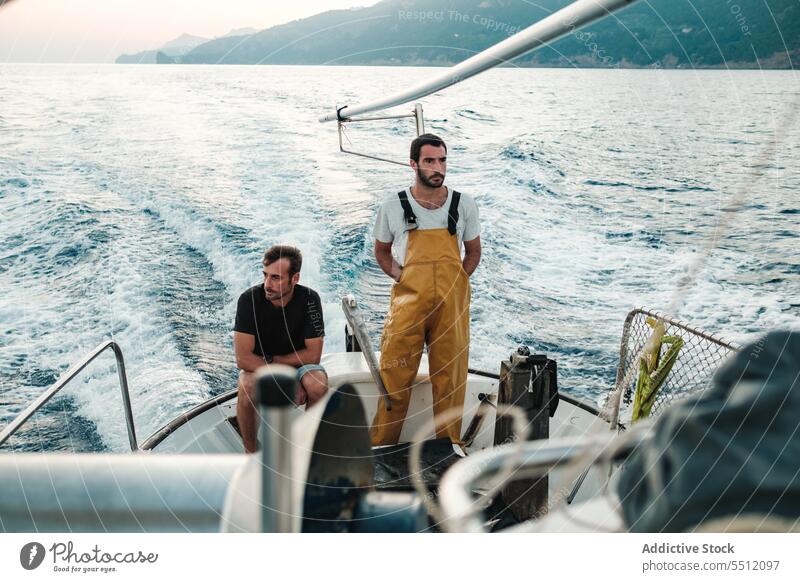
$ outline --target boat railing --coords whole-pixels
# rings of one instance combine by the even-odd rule
[[[136,451],[138,447],[123,354],[119,345],[111,339],[100,344],[67,371],[49,388],[13,419],[11,423],[0,432],[0,447],[25,424],[30,418],[34,414],[48,402],[70,382],[87,366],[101,354],[109,349],[114,353],[126,420],[128,434],[131,450]]]
[[[338,120],[339,147],[341,152],[374,160],[386,162],[405,167],[408,167],[408,160],[399,161],[361,152],[353,151],[345,148],[344,143],[344,139],[349,140],[345,131],[345,125],[349,123],[365,122],[413,118],[415,121],[416,132],[417,136],[424,134],[424,121],[422,105],[418,103],[415,106],[413,113],[353,118],[342,118]]]
[[[641,308],[637,308],[629,312],[625,320],[620,346],[620,357],[616,377],[615,390],[622,393],[621,403],[627,405],[632,402],[637,382],[641,355],[653,333],[653,329],[647,322],[648,318],[663,322],[665,329],[665,336],[674,336],[680,338],[683,342],[675,362],[658,391],[649,416],[654,417],[659,416],[677,399],[703,390],[708,387],[715,372],[726,359],[741,348],[736,344],[661,313]]]
[[[476,533],[485,532],[485,523],[481,513],[482,505],[475,500],[474,491],[481,488],[490,477],[509,470],[514,479],[537,479],[549,473],[552,469],[571,465],[573,470],[583,468],[588,462],[588,467],[624,461],[635,448],[645,442],[650,436],[650,430],[631,430],[622,436],[615,436],[611,433],[602,433],[589,437],[570,437],[557,439],[526,441],[501,445],[475,453],[461,460],[445,473],[439,489],[444,527],[449,531]],[[564,489],[557,498],[562,501],[570,502]]]

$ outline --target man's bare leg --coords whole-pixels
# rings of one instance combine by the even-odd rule
[[[307,396],[307,409],[325,396],[328,389],[328,383],[327,374],[321,370],[312,370],[304,374],[301,380],[301,385]]]
[[[295,400],[294,404],[298,407],[300,407],[307,404],[307,395],[305,389],[303,388],[302,383],[297,388],[296,393]]]
[[[241,371],[239,376],[237,402],[237,420],[246,453],[255,453],[257,449],[256,406],[255,404],[254,374],[250,372]]]

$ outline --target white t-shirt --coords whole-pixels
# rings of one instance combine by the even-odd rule
[[[398,194],[394,193],[385,198],[379,209],[373,231],[374,238],[381,242],[388,243],[393,243],[392,252],[397,262],[403,266],[408,242],[407,226],[402,206]],[[474,199],[470,196],[462,193],[460,199],[458,207],[457,235],[459,249],[462,249],[462,242],[473,240],[480,235],[479,211]],[[448,193],[446,201],[439,209],[427,209],[420,205],[412,196],[408,187],[406,191],[412,209],[416,217],[419,230],[430,230],[448,227],[448,213],[452,197],[452,190],[448,187]]]

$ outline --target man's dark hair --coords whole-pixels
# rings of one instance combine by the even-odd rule
[[[302,265],[302,256],[301,252],[298,248],[288,245],[274,245],[265,252],[263,260],[263,264],[265,267],[283,258],[288,259],[290,263],[289,274],[291,276],[300,272]]]
[[[447,151],[447,147],[444,141],[434,134],[427,133],[419,136],[411,142],[410,151],[410,159],[419,164],[420,151],[424,145],[431,145],[437,147],[444,147],[446,153]]]

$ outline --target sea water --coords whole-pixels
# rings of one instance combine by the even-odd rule
[[[231,332],[237,296],[259,280],[263,249],[275,243],[296,244],[305,253],[301,282],[320,291],[325,314],[327,352],[344,351],[344,319],[339,307],[341,295],[352,292],[363,306],[374,343],[378,343],[391,283],[373,260],[372,224],[380,201],[413,181],[410,168],[339,153],[336,125],[316,120],[336,107],[386,95],[439,72],[429,68],[234,66],[0,65],[0,426],[6,424],[72,364],[105,339],[114,338],[124,349],[139,440],[188,408],[236,386]],[[663,311],[674,302],[679,282],[711,236],[722,235],[673,316],[741,343],[770,329],[800,325],[800,129],[785,127],[774,154],[758,169],[760,157],[798,100],[798,78],[790,71],[710,71],[497,69],[423,100],[426,128],[448,142],[448,185],[475,196],[481,211],[483,258],[472,279],[471,367],[497,372],[501,358],[523,343],[558,360],[561,390],[597,404],[614,382],[623,318],[636,305]],[[113,359],[109,353],[91,366],[12,441],[16,450],[126,450],[127,436]],[[348,125],[345,148],[406,163],[414,123],[406,119]],[[724,232],[717,231],[723,209],[740,192],[745,202]]]

